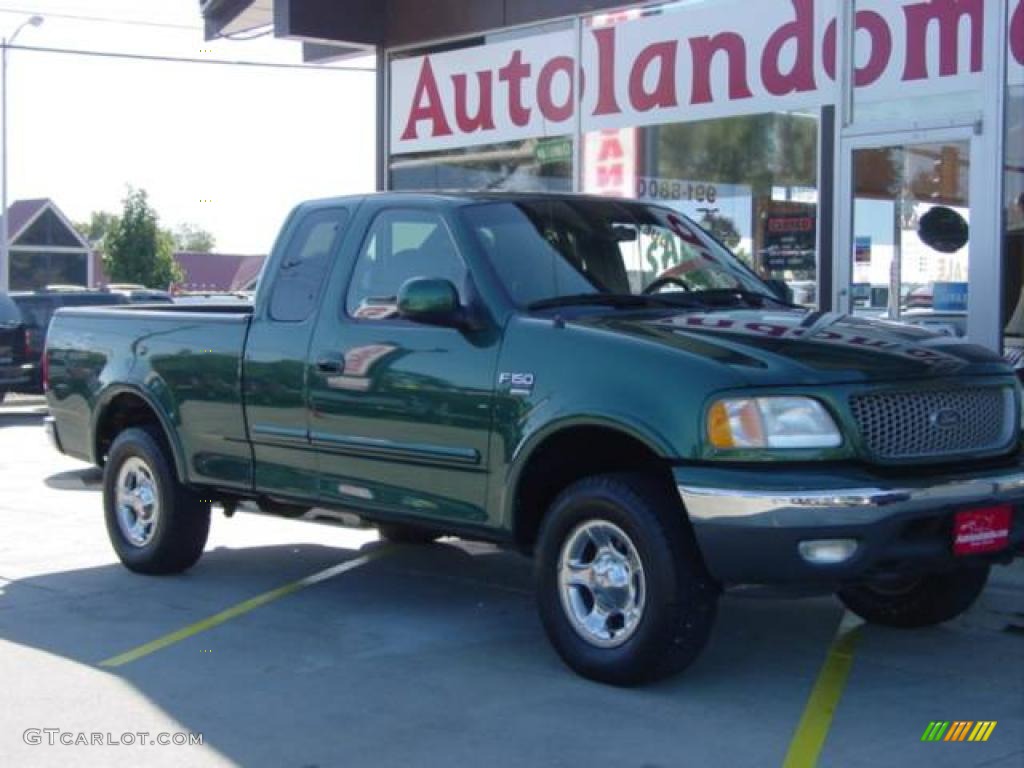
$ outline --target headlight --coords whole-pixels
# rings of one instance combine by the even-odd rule
[[[769,448],[774,449],[806,449],[839,447],[842,443],[842,437],[834,421],[824,407],[816,400],[806,397],[727,398],[716,402],[709,411],[707,429],[710,444],[717,449]]]

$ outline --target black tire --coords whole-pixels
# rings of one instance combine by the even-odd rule
[[[4,401],[8,393],[6,390],[0,390],[0,403],[1,405]]]
[[[143,427],[127,429],[119,434],[111,447],[104,470],[103,486],[106,527],[113,547],[122,563],[133,572],[148,574],[169,574],[180,573],[195,564],[203,553],[210,525],[210,503],[199,498],[196,492],[180,483],[175,472],[169,449],[158,430]],[[133,458],[141,460],[152,477],[160,512],[151,537],[142,546],[131,542],[118,520],[115,498],[119,472],[126,462]]]
[[[886,587],[867,585],[857,585],[840,590],[837,595],[846,607],[869,623],[898,628],[919,628],[943,623],[960,615],[974,603],[985,587],[989,573],[989,566],[962,566],[954,570],[926,575],[901,587]]]
[[[652,681],[681,671],[695,660],[707,642],[715,618],[719,589],[708,574],[679,500],[658,479],[639,474],[599,475],[576,482],[559,495],[543,521],[536,553],[536,586],[540,617],[549,639],[564,662],[583,677],[609,684],[627,686]],[[630,538],[643,570],[645,599],[640,617],[630,635],[617,647],[602,647],[576,630],[563,603],[558,570],[562,551],[580,527],[592,521],[611,523]]]
[[[428,544],[433,542],[442,535],[435,531],[413,525],[394,523],[379,523],[377,527],[381,538],[392,543],[415,544]]]

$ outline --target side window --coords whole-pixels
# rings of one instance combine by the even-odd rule
[[[306,216],[290,243],[279,268],[270,299],[270,316],[274,321],[300,322],[306,319],[314,312],[334,254],[338,246],[348,215],[346,209],[333,209],[312,213]]]
[[[466,277],[466,269],[440,216],[432,212],[398,209],[381,212],[374,221],[361,249],[350,284],[346,304],[348,314],[354,318],[381,319],[397,317],[397,295],[402,284],[414,277],[442,278],[451,281],[461,293]]]

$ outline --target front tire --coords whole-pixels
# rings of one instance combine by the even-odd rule
[[[566,664],[586,678],[624,687],[647,682],[679,672],[695,660],[706,643],[716,614],[718,589],[706,571],[679,501],[656,479],[639,474],[613,474],[582,479],[565,490],[551,506],[541,530],[536,556],[537,596],[541,619],[550,641]]]
[[[113,548],[124,565],[134,572],[148,574],[170,574],[182,572],[195,564],[202,554],[208,535],[210,520],[210,503],[199,498],[196,492],[179,482],[161,433],[147,428],[130,428],[119,434],[110,449],[104,472],[104,506],[106,526]]]
[[[953,570],[925,575],[901,586],[861,585],[852,586],[839,591],[838,596],[846,607],[869,623],[905,629],[926,627],[946,622],[962,614],[974,603],[985,587],[989,573],[989,566],[961,566]]]

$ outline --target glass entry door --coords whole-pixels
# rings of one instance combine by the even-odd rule
[[[869,138],[849,142],[844,157],[850,187],[849,208],[851,214],[842,227],[846,246],[840,252],[848,255],[848,262],[839,266],[839,309],[853,314],[920,325],[951,336],[966,337],[970,301],[984,301],[984,297],[971,296],[968,283],[969,265],[972,257],[971,214],[972,198],[972,135],[971,130]]]

